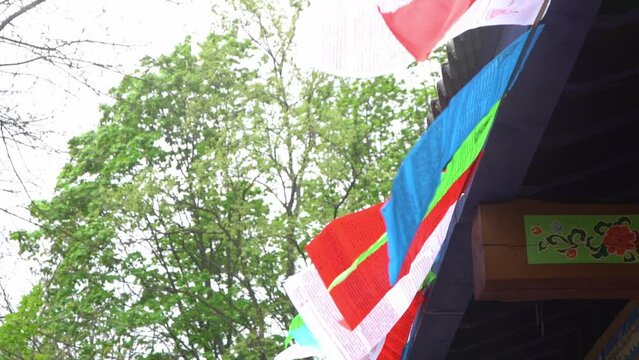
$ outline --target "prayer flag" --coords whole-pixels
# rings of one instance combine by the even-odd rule
[[[349,328],[354,328],[361,323],[370,312],[391,289],[387,276],[388,259],[386,243],[378,250],[371,254],[351,273],[335,286],[328,289],[331,296]],[[414,242],[415,246],[411,262],[417,255],[434,230],[442,220],[449,207],[459,199],[473,167],[469,167],[463,174],[458,174],[457,180],[437,205],[429,216],[425,218],[420,227],[419,233],[420,239]],[[411,268],[408,264],[402,275],[406,275]],[[420,288],[414,288],[415,293]]]
[[[514,72],[530,31],[526,31],[490,62],[453,97],[448,106],[422,136],[403,161],[393,184],[391,199],[384,205],[382,212],[386,226],[389,256],[389,275],[391,284],[395,283],[399,277],[401,268],[421,222],[426,215],[441,180],[441,173],[458,149],[504,94]],[[531,46],[539,33],[535,32],[532,36]]]
[[[306,247],[312,261],[335,303],[350,328],[355,328],[389,290],[391,286],[387,279],[388,260],[386,238],[383,234],[385,229],[379,211],[381,203],[362,211],[348,215],[331,223]],[[498,105],[497,103],[492,110],[471,133],[454,155],[441,176],[441,181],[429,208],[429,214],[421,223],[414,241],[408,251],[402,274],[406,274],[411,263],[449,206],[459,198],[474,170],[492,124]]]
[[[402,164],[394,184],[392,198],[384,205],[380,204],[334,221],[307,246],[314,264],[286,280],[284,287],[294,305],[305,321],[304,326],[297,324],[293,330],[317,343],[325,356],[337,359],[396,359],[400,342],[405,343],[411,328],[407,323],[416,301],[415,295],[422,286],[437,258],[441,256],[440,251],[449,229],[457,221],[453,217],[456,205],[481,155],[481,151],[489,133],[502,96],[515,80],[541,30],[536,28],[523,34],[480,71],[451,101],[449,105],[411,151]],[[383,264],[388,264],[388,273],[394,286],[383,280]],[[311,347],[296,344],[295,351],[310,351]]]
[[[373,77],[392,73],[405,69],[416,60],[425,60],[433,49],[468,30],[480,27],[498,25],[529,25],[533,23],[545,0],[312,0],[307,8],[303,10],[296,24],[294,56],[296,62],[301,68],[313,69],[339,76],[352,77]]]
[[[317,70],[334,75],[348,77],[371,77],[383,75],[406,69],[414,60],[410,53],[397,41],[386,25],[373,0],[312,0],[309,6],[301,14],[296,24],[294,40],[294,60],[302,68]]]
[[[275,356],[274,360],[289,360],[302,359],[312,357],[318,357],[322,358],[324,354],[320,351],[322,350],[312,347],[305,346],[298,344],[294,344]]]
[[[413,56],[416,60],[421,61],[427,59],[431,51],[453,25],[471,6],[474,0],[407,0],[403,1],[393,0],[384,0],[379,2],[379,9],[388,27],[399,41]]]
[[[470,29],[489,26],[506,25],[532,25],[541,11],[545,11],[540,15],[544,16],[546,9],[542,9],[545,0],[475,0],[469,8],[455,23],[447,32],[443,39],[445,41],[452,39]]]
[[[385,233],[385,225],[381,212],[382,202],[366,209],[338,218],[327,225],[305,248],[327,288],[342,273],[346,270]]]
[[[402,316],[389,333],[371,352],[368,357],[369,359],[396,360],[401,359],[402,353],[405,346],[418,311],[424,299],[423,293],[419,291],[414,298],[409,308]],[[289,335],[287,338],[295,339],[295,349],[291,350],[285,350],[274,359],[278,360],[288,360],[308,357],[310,353],[315,356],[321,355],[321,351],[316,341],[304,323],[301,316],[297,315],[293,320],[289,328]],[[287,343],[284,347],[288,347]]]
[[[379,360],[400,360],[402,357],[403,351],[409,337],[412,326],[422,304],[424,300],[424,294],[420,291],[416,295],[408,309],[387,335],[382,348],[377,358]]]
[[[430,236],[411,264],[408,273],[399,280],[384,296],[367,315],[358,326],[351,330],[343,325],[343,318],[327,290],[315,267],[311,266],[287,279],[284,284],[286,292],[325,354],[331,359],[361,359],[369,355],[374,347],[380,344],[410,306],[417,292],[421,287],[444,241],[450,224],[452,220],[455,204],[452,204],[441,221]]]

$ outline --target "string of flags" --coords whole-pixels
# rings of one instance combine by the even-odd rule
[[[544,26],[535,26],[517,38],[491,61],[456,94],[438,118],[421,137],[402,162],[393,184],[390,200],[334,220],[305,247],[312,264],[286,280],[284,284],[285,291],[299,314],[291,323],[284,350],[275,359],[282,360],[315,357],[331,359],[401,359],[419,309],[427,299],[424,290],[435,282],[434,264],[442,257],[441,251],[450,228],[456,225],[455,211],[470,183],[505,93],[513,83]],[[530,25],[537,22],[547,7],[547,0],[316,0],[300,15],[295,38],[302,54],[298,59],[301,65],[344,76],[375,76],[390,72],[413,61],[426,59],[436,45],[467,30],[481,26],[511,24]]]
[[[544,0],[313,0],[298,18],[294,39],[295,47],[295,61],[301,68],[312,69],[339,76],[350,77],[373,77],[397,72],[404,69],[415,61],[424,61],[434,49],[468,30],[482,27],[500,25],[532,25],[544,4]]]

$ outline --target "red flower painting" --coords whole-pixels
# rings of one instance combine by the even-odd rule
[[[636,233],[629,229],[628,225],[615,225],[610,227],[604,236],[603,243],[610,254],[615,254],[622,257],[627,251],[635,248],[636,244],[635,244],[637,237]]]
[[[572,260],[573,259],[577,257],[577,249],[575,248],[570,248],[565,251],[565,255],[567,258]]]
[[[537,226],[533,226],[531,229],[531,233],[534,235],[540,235],[543,231],[541,227]]]

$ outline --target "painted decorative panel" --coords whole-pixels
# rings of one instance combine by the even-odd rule
[[[639,215],[525,215],[524,219],[526,236],[528,263],[535,264],[605,263],[610,264],[620,264],[639,263]]]

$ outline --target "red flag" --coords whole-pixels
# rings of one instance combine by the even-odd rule
[[[420,291],[415,297],[409,307],[404,314],[387,335],[382,349],[376,360],[398,360],[402,358],[403,350],[407,342],[413,323],[424,300],[424,296]]]
[[[385,226],[381,212],[382,203],[373,206],[337,219],[328,224],[323,231],[310,242],[305,248],[327,289],[335,278],[352,265],[355,260],[385,233]]]
[[[294,40],[295,58],[300,68],[310,68],[339,76],[358,77],[378,76],[404,70],[414,60],[425,60],[435,47],[471,29],[487,26],[504,25],[531,25],[537,17],[545,0],[340,0],[311,0],[309,5],[298,18]]]
[[[388,27],[403,46],[419,61],[425,60],[436,45],[453,25],[469,8],[475,0],[411,0],[400,6],[396,6],[397,1],[382,0],[379,9]]]
[[[354,260],[378,240],[385,230],[380,209],[382,203],[378,205],[336,220],[327,226],[324,231],[309,244],[306,249],[327,289],[338,275],[351,266]],[[348,328],[353,329],[359,324],[391,288],[387,274],[388,260],[387,245],[386,244],[371,254],[351,273],[341,282],[330,290],[330,295],[343,317]],[[402,272],[401,277],[407,273],[412,260],[441,221],[450,206],[458,200],[474,167],[472,164],[454,183],[421,224],[412,246],[409,250],[406,271]]]

